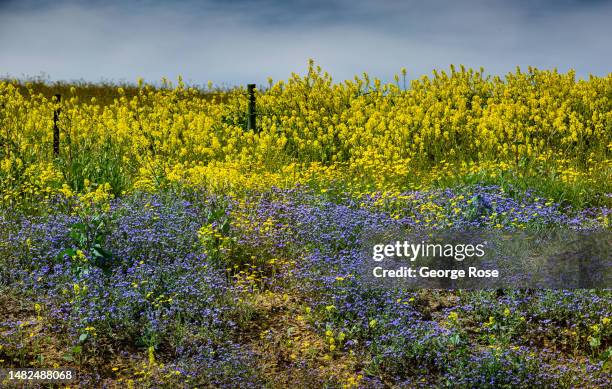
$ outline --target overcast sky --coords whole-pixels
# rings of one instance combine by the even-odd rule
[[[411,79],[430,72],[435,68],[447,68],[451,63],[484,68],[489,73],[502,75],[516,67],[532,65],[541,68],[575,69],[581,78],[593,74],[603,76],[612,71],[612,1],[544,0],[497,1],[493,0],[366,1],[362,0],[281,0],[277,1],[213,0],[174,2],[150,1],[6,1],[0,0],[0,74],[13,77],[36,76],[44,72],[51,80],[124,81],[133,82],[139,77],[156,82],[163,76],[174,79],[180,74],[191,83],[204,84],[210,79],[217,85],[229,86],[251,82],[265,85],[267,76],[285,80],[292,72],[303,73],[311,57],[339,82],[365,71],[388,82],[405,66]]]

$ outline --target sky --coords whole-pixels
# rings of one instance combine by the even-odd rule
[[[42,0],[0,1],[0,76],[20,78],[43,76],[51,81],[64,80],[135,82],[140,77],[151,83],[165,77],[175,80],[179,74],[189,83],[203,85],[210,81],[219,86],[233,86],[248,83],[267,84],[266,78],[287,79],[293,72],[304,74],[310,57],[338,82],[365,73],[389,82],[405,66],[411,79],[430,73],[434,69],[447,69],[450,64],[483,67],[487,73],[503,75],[519,66],[524,69],[530,65],[543,69],[576,70],[578,77],[586,78],[590,74],[605,76],[612,72],[612,0],[505,0],[432,0],[426,1],[370,0],[277,0],[250,1],[242,0],[160,1],[90,1]]]

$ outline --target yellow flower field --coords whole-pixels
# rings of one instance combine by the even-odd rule
[[[482,69],[451,68],[406,84],[404,69],[393,84],[384,84],[366,75],[337,83],[311,61],[306,76],[294,74],[286,81],[273,82],[257,91],[257,132],[246,131],[247,96],[244,89],[235,89],[219,94],[187,87],[180,78],[175,86],[165,79],[159,88],[140,82],[129,90],[108,87],[106,100],[84,94],[84,88],[70,87],[59,102],[39,85],[0,81],[0,182],[4,202],[27,199],[38,201],[58,192],[84,192],[86,178],[95,186],[109,184],[114,194],[175,184],[204,185],[220,190],[239,191],[273,186],[290,187],[299,182],[322,187],[337,186],[349,191],[399,190],[468,181],[529,182],[550,195],[581,204],[606,201],[595,193],[609,193],[612,143],[612,75],[576,81],[574,73],[519,69],[505,77],[485,76]],[[53,155],[53,111],[59,108],[60,156]]]

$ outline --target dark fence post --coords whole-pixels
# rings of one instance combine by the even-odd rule
[[[53,152],[56,157],[59,156],[60,140],[60,136],[58,124],[59,117],[60,113],[60,109],[59,104],[61,101],[61,94],[55,94],[56,101],[57,105],[54,110],[53,117]]]
[[[248,94],[248,123],[247,127],[249,131],[250,130],[256,131],[256,124],[255,101],[255,90],[256,84],[247,84]]]

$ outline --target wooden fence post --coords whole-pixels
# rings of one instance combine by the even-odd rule
[[[57,105],[54,110],[53,117],[53,152],[55,157],[59,157],[60,143],[60,134],[58,124],[59,119],[60,111],[59,103],[61,102],[61,94],[55,94],[55,97]]]
[[[248,94],[248,120],[247,129],[256,132],[256,123],[255,100],[255,90],[256,84],[247,84]]]

